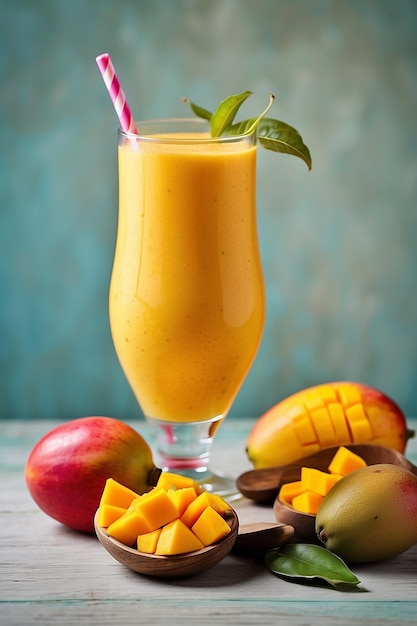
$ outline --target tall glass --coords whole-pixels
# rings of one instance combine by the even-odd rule
[[[227,414],[255,358],[264,326],[265,299],[256,223],[256,137],[252,135],[224,138],[210,138],[207,123],[197,118],[147,121],[137,124],[138,135],[119,131],[118,161],[119,165],[119,212],[116,247],[109,296],[110,325],[115,349],[124,373],[151,428],[153,450],[160,468],[190,475],[204,484],[205,488],[226,495],[236,492],[235,482],[214,474],[209,467],[210,451],[214,435]]]

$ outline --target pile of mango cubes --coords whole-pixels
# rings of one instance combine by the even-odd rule
[[[332,486],[344,476],[362,467],[366,466],[366,462],[359,456],[344,446],[340,446],[337,450],[328,467],[328,472],[309,467],[302,467],[300,480],[282,484],[278,496],[279,500],[284,504],[291,506],[299,512],[316,515],[319,507],[324,497],[330,490]]]
[[[162,472],[155,487],[141,496],[112,478],[107,479],[101,498],[97,518],[98,525],[106,530],[108,535],[128,546],[137,548],[140,552],[159,555],[175,555],[195,551],[218,542],[231,532],[231,528],[226,520],[230,507],[219,495],[202,490],[195,481],[190,478],[167,472]]]

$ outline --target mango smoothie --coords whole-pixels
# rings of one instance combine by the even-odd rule
[[[264,323],[265,297],[256,226],[256,142],[250,137],[245,141],[215,142],[206,134],[176,135],[162,137],[119,141],[119,222],[109,301],[111,331],[117,355],[126,377],[146,417],[169,422],[194,422],[223,418],[227,413],[249,370],[259,346]]]

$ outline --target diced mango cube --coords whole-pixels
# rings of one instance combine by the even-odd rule
[[[173,488],[179,489],[184,488],[191,487],[195,489],[196,493],[200,493],[201,489],[198,485],[191,477],[184,476],[170,472],[165,472],[165,471],[160,474],[155,488],[162,488],[167,491]]]
[[[190,528],[193,526],[206,507],[211,506],[216,512],[221,513],[230,508],[219,495],[204,491],[196,497],[196,498],[187,508],[181,517],[182,521]]]
[[[137,540],[137,550],[146,553],[151,554],[155,553],[157,545],[162,530],[163,529],[159,528],[155,530],[144,534],[138,535]]]
[[[132,501],[140,495],[112,478],[107,478],[100,500],[100,506],[103,504],[108,504],[127,509]]]
[[[126,509],[108,504],[100,504],[98,512],[97,522],[100,527],[106,528],[123,515],[126,511]]]
[[[141,498],[137,508],[146,520],[149,526],[150,531],[161,527],[169,523],[178,518],[178,510],[172,500],[164,489],[155,487],[156,488],[146,494],[146,496]]]
[[[293,481],[288,483],[284,483],[280,488],[279,495],[279,500],[285,504],[291,505],[294,497],[301,494],[304,490],[301,480],[297,481]]]
[[[144,516],[141,514],[139,510],[127,510],[124,514],[107,528],[107,534],[112,537],[129,546],[136,544],[137,536],[151,531],[153,530]]]
[[[357,469],[366,466],[366,462],[361,457],[342,445],[336,452],[331,461],[328,467],[330,473],[342,475],[346,475]]]
[[[201,514],[191,529],[204,545],[205,546],[212,545],[229,534],[231,529],[223,517],[210,506],[208,506]]]
[[[158,555],[169,555],[180,554],[202,549],[204,546],[194,533],[179,519],[176,520],[169,523],[162,528],[155,552]]]
[[[211,504],[215,511],[221,514],[225,513],[231,510],[231,508],[229,504],[218,494],[214,493],[209,493],[209,497]]]
[[[194,487],[184,487],[186,488],[174,489],[170,488],[167,492],[168,495],[171,499],[176,507],[178,512],[178,516],[181,516],[192,501],[196,499],[197,495],[195,491]]]
[[[324,496],[325,496],[334,484],[340,479],[340,475],[327,473],[315,468],[305,467],[301,467],[301,482],[305,491],[312,491]]]
[[[306,491],[301,494],[297,496],[293,499],[292,504],[293,508],[301,512],[316,515],[319,507],[324,497],[315,492],[311,491]]]

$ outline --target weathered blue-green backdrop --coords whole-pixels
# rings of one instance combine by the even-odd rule
[[[111,55],[136,117],[188,115],[180,99],[186,95],[210,108],[227,95],[248,89],[256,93],[245,106],[248,116],[263,108],[271,91],[277,96],[272,115],[298,127],[313,154],[313,171],[309,173],[300,160],[263,151],[259,156],[259,227],[268,298],[267,326],[257,360],[233,407],[232,415],[257,415],[294,390],[324,381],[352,378],[378,387],[395,398],[408,414],[417,414],[417,9],[415,0],[59,0],[0,0],[0,256],[0,417],[75,417],[94,413],[130,418],[141,415],[115,358],[108,327],[107,294],[115,240],[117,211],[116,144],[117,121],[93,58],[107,50]]]

